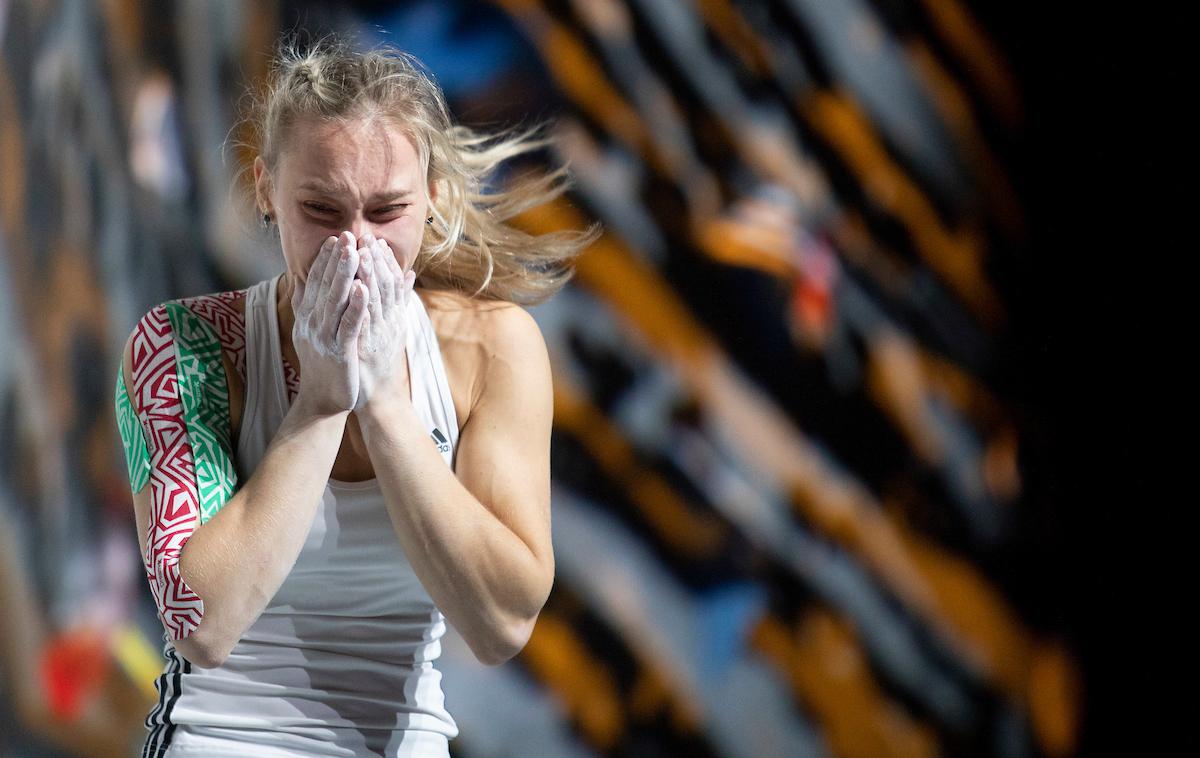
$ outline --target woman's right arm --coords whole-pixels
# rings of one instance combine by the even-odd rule
[[[219,666],[248,627],[257,619],[293,567],[309,531],[340,444],[349,410],[354,406],[356,356],[339,347],[355,345],[366,305],[353,281],[358,255],[339,256],[329,243],[314,262],[307,295],[299,286],[292,303],[297,312],[296,347],[302,363],[300,392],[257,467],[202,525],[200,501],[207,485],[198,478],[192,455],[166,449],[179,435],[159,434],[155,427],[170,426],[169,401],[156,402],[155,392],[171,395],[170,382],[161,382],[164,366],[155,371],[141,370],[148,351],[136,345],[144,323],[131,336],[124,353],[122,382],[130,397],[129,410],[137,415],[138,437],[147,444],[144,483],[136,474],[136,437],[131,445],[128,422],[123,426],[139,535],[148,575],[163,623],[180,653],[197,666]]]
[[[162,590],[183,601],[190,593],[201,599],[198,624],[185,636],[173,639],[173,644],[188,661],[207,669],[221,664],[248,627],[257,619],[293,567],[309,531],[345,427],[347,412],[325,415],[308,410],[299,396],[254,472],[210,520],[199,526],[198,512],[177,558],[178,581]],[[151,519],[156,510],[152,501],[152,484],[147,484],[133,496],[141,546],[146,546]],[[160,614],[172,613],[170,598],[160,605]]]

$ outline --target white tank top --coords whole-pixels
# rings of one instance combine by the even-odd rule
[[[458,735],[458,726],[444,705],[440,672],[434,667],[446,628],[445,620],[414,573],[395,534],[376,480],[349,483],[329,480],[306,541],[295,564],[279,590],[221,666],[210,670],[191,666],[166,642],[167,669],[159,680],[160,703],[146,720],[151,733],[143,755],[338,756],[449,756],[448,740]],[[288,409],[276,313],[276,278],[251,286],[246,297],[246,396],[236,458],[242,482],[256,468]],[[407,350],[414,407],[448,466],[453,467],[459,428],[436,336],[419,296],[409,297]]]

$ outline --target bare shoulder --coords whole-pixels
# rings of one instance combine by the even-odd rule
[[[549,364],[545,342],[536,321],[523,307],[509,302],[474,299],[457,292],[418,288],[417,292],[425,306],[436,334],[450,380],[461,425],[467,420],[462,411],[470,412],[478,403],[489,382],[495,382],[502,373],[507,377],[536,379],[539,374],[549,375]],[[464,395],[462,408],[458,408],[460,393]]]
[[[418,289],[418,293],[424,304],[439,340],[447,340],[453,345],[459,342],[473,345],[489,354],[505,354],[533,349],[545,350],[545,343],[535,319],[520,305],[503,301],[473,299],[458,292]]]

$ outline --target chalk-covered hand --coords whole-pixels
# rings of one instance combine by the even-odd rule
[[[406,315],[410,297],[414,297],[415,272],[403,271],[388,243],[369,234],[363,236],[359,257],[358,275],[367,290],[367,316],[358,337],[359,387],[355,411],[363,410],[376,397],[409,398],[409,382],[406,351],[407,322]]]
[[[316,413],[323,415],[354,410],[361,394],[359,340],[367,314],[367,287],[354,279],[360,264],[360,254],[353,234],[344,231],[339,237],[328,237],[308,273],[307,282],[298,282],[291,298],[295,321],[292,332],[293,343],[300,361],[300,385],[296,403],[305,403]]]

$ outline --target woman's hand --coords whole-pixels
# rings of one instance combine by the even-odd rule
[[[362,410],[377,396],[398,396],[408,400],[409,396],[405,346],[408,298],[414,297],[415,272],[402,270],[388,243],[369,234],[361,238],[364,245],[359,251],[359,275],[367,290],[367,315],[358,339],[359,389],[354,411]]]
[[[295,321],[292,332],[294,346],[300,361],[300,386],[297,402],[306,402],[320,416],[355,410],[360,394],[359,340],[367,314],[367,286],[354,280],[361,261],[353,233],[344,231],[339,237],[328,237],[309,271],[307,282],[298,282],[292,298]]]

